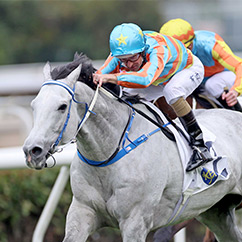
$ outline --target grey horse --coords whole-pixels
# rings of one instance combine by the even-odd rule
[[[85,242],[92,233],[103,227],[110,227],[119,228],[124,242],[144,242],[149,232],[167,225],[179,200],[182,195],[183,171],[176,143],[169,139],[162,131],[154,132],[158,127],[123,103],[101,92],[97,93],[92,86],[87,84],[92,78],[90,74],[85,73],[85,62],[82,57],[80,63],[74,60],[75,66],[64,73],[59,69],[52,71],[48,62],[45,66],[44,71],[45,81],[39,93],[32,103],[34,118],[34,125],[23,147],[26,157],[26,163],[30,168],[41,169],[45,166],[47,158],[60,146],[76,138],[78,151],[73,159],[70,172],[73,197],[67,216],[64,242]],[[202,110],[197,113],[197,121],[212,131],[216,135],[215,148],[219,154],[227,156],[231,173],[229,179],[225,182],[218,182],[210,188],[191,197],[183,212],[175,223],[181,222],[194,217],[210,228],[220,242],[235,242],[242,241],[242,236],[235,222],[234,209],[241,201],[242,189],[242,154],[241,143],[242,131],[241,127],[242,119],[241,113],[227,110]],[[138,103],[133,106],[155,120],[154,116],[145,105]],[[84,84],[83,79],[89,80]],[[92,101],[96,97],[96,102]]]

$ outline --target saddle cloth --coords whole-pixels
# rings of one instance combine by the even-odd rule
[[[204,125],[199,124],[201,129],[202,129],[204,140],[209,149],[212,156],[214,160],[203,165],[197,168],[192,171],[188,172],[185,171],[187,164],[191,156],[193,151],[184,137],[172,124],[167,126],[173,134],[174,134],[179,152],[180,157],[182,164],[184,177],[183,186],[183,193],[190,196],[196,194],[209,188],[215,184],[219,181],[223,180],[227,180],[229,178],[230,174],[227,162],[227,158],[224,156],[219,156],[216,152],[213,146],[214,140],[215,142],[216,136],[212,132],[203,126]],[[160,115],[165,124],[169,122],[158,108],[149,102],[145,102],[146,105],[148,105]],[[189,136],[178,119],[174,120],[175,124],[180,127],[189,139]]]

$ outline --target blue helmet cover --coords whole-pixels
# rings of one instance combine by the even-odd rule
[[[124,23],[120,25],[115,26],[110,35],[110,39],[109,39],[111,55],[114,56],[132,55],[138,53],[142,52],[145,48],[145,40],[144,35],[141,29],[138,25],[131,23]]]

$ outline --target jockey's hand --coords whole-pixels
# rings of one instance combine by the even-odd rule
[[[232,90],[230,90],[226,93],[227,92],[223,92],[222,97],[223,100],[227,100],[226,101],[228,105],[229,106],[233,106],[238,102],[237,97],[238,97],[238,93],[237,91],[230,89]]]
[[[101,84],[108,83],[112,83],[117,84],[117,77],[115,75],[111,74],[93,74],[93,82],[100,87],[103,85]]]

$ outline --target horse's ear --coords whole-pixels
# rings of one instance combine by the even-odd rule
[[[77,80],[78,79],[81,72],[82,64],[81,64],[69,74],[66,79],[67,79],[68,82],[70,82],[70,84],[74,84]]]
[[[79,55],[77,51],[76,51],[74,55],[74,60],[77,60],[79,57]]]
[[[45,80],[51,80],[52,79],[51,74],[51,67],[49,62],[47,62],[44,67],[43,70]]]

